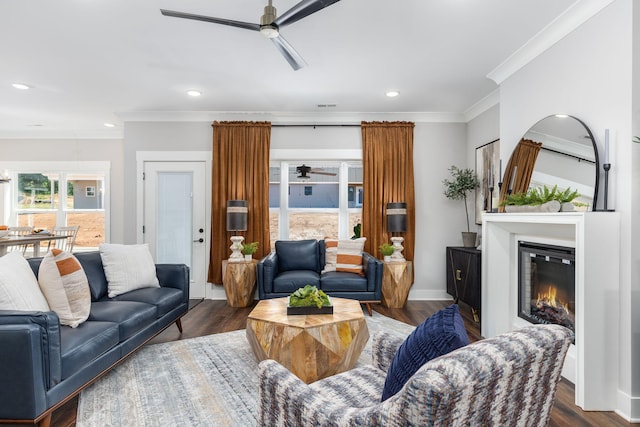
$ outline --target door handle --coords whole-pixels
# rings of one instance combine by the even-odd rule
[[[193,240],[194,243],[203,243],[204,241],[204,239],[202,238],[200,238],[196,240]]]
[[[455,274],[455,279],[458,281],[462,280],[461,277],[461,271],[460,269],[456,269]]]

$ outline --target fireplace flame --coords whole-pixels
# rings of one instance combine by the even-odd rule
[[[546,292],[538,293],[536,304],[537,307],[540,308],[544,305],[550,306],[556,308],[561,307],[565,309],[568,314],[569,308],[567,303],[563,303],[556,298],[557,293],[557,289],[554,285],[549,285]]]

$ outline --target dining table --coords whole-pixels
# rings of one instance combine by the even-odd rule
[[[40,257],[40,244],[43,242],[49,242],[68,238],[68,236],[49,234],[32,234],[30,235],[9,236],[0,238],[0,256],[5,255],[9,246],[33,245],[33,257]]]

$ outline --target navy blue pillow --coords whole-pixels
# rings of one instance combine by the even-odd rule
[[[432,315],[418,326],[406,339],[401,345],[396,353],[388,371],[381,400],[384,401],[397,393],[417,370],[430,360],[448,353],[470,343],[457,305],[453,304]]]

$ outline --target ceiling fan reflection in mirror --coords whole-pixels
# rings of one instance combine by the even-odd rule
[[[315,169],[302,163],[302,165],[296,167],[296,171],[298,174],[297,179],[307,180],[311,178],[308,174],[315,174],[322,175],[335,176],[338,174],[324,171],[321,169]]]
[[[226,19],[193,14],[163,9],[161,9],[161,13],[166,16],[195,20],[231,26],[256,31],[258,31],[266,37],[272,40],[277,49],[285,58],[295,71],[307,65],[301,56],[280,34],[280,28],[293,23],[333,4],[340,0],[302,0],[287,11],[282,16],[277,16],[276,8],[272,6],[272,0],[268,0],[268,5],[264,7],[264,13],[260,19],[260,24],[251,23]]]

